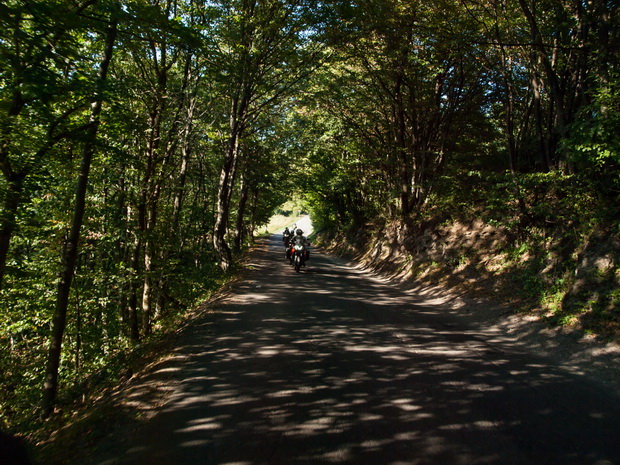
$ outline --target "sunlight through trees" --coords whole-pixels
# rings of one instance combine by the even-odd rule
[[[172,324],[222,283],[258,227],[267,223],[275,210],[294,194],[303,196],[318,231],[355,234],[393,221],[410,231],[428,217],[479,216],[508,228],[515,236],[570,237],[581,244],[598,224],[617,236],[620,186],[618,11],[612,3],[545,0],[409,0],[319,1],[309,0],[174,0],[125,2],[116,0],[10,0],[0,5],[0,410],[0,427],[27,428],[44,390],[43,414],[49,414],[95,383],[96,376],[119,376],[129,350]]]

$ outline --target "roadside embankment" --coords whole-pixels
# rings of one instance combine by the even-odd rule
[[[578,371],[596,372],[596,376],[620,387],[620,238],[600,232],[592,233],[585,243],[568,243],[564,237],[518,238],[506,229],[488,224],[479,219],[468,222],[424,222],[408,229],[397,223],[369,225],[353,237],[324,233],[319,234],[319,241],[326,250],[355,260],[361,267],[372,270],[417,292],[452,295],[456,310],[464,317],[477,324],[496,327],[518,340],[568,364]]]

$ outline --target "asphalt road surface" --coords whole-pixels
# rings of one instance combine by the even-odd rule
[[[174,357],[160,369],[176,386],[166,405],[96,464],[148,465],[257,464],[529,464],[620,464],[620,402],[618,393],[583,376],[575,375],[488,329],[459,321],[444,306],[411,293],[315,251],[303,272],[297,274],[284,259],[280,237],[274,236],[253,256],[251,269],[229,298],[191,327]]]

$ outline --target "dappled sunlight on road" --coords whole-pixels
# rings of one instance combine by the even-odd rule
[[[617,397],[553,366],[496,335],[489,338],[472,328],[456,327],[454,321],[445,319],[440,306],[426,303],[376,280],[370,280],[364,273],[332,263],[316,253],[305,272],[295,274],[280,256],[279,244],[274,244],[256,260],[255,268],[227,302],[187,330],[176,356],[161,364],[154,376],[176,376],[176,390],[163,410],[140,428],[135,442],[120,459],[104,463],[139,464],[397,464],[611,464],[620,457],[617,436],[620,409]]]

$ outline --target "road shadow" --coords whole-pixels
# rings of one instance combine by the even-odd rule
[[[144,388],[159,383],[175,386],[165,406],[149,420],[136,425],[136,433],[117,442],[115,451],[101,452],[111,444],[102,444],[87,462],[99,465],[214,464],[542,464],[620,464],[620,401],[618,395],[583,377],[569,373],[498,334],[487,333],[448,316],[442,308],[331,261],[329,257],[315,252],[306,270],[296,274],[280,255],[281,244],[275,236],[252,259],[249,274],[227,301],[186,328],[174,356],[158,364]]]

